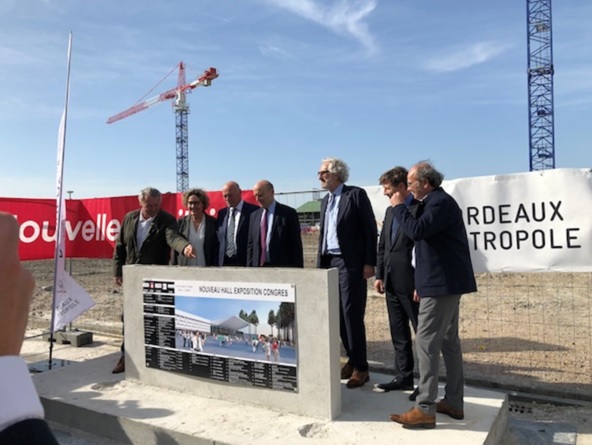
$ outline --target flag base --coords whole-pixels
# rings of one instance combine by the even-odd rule
[[[55,343],[60,344],[70,344],[73,346],[78,347],[93,343],[93,336],[92,332],[78,331],[58,331],[53,333]],[[44,339],[50,340],[50,333],[48,332],[43,335]]]
[[[49,360],[45,359],[47,360],[42,360],[37,362],[29,363],[28,366],[30,373],[39,373],[44,372],[50,370]],[[55,369],[64,367],[70,365],[72,362],[69,360],[57,359],[53,359],[51,363],[51,369]]]

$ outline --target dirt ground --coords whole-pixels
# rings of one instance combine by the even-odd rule
[[[526,274],[481,274],[477,276],[479,292],[463,296],[461,303],[461,318],[460,333],[463,345],[467,383],[545,396],[592,401],[592,274],[560,273]],[[110,260],[73,259],[72,274],[97,302],[96,306],[74,322],[74,327],[119,335],[122,294],[113,283]],[[366,322],[369,360],[373,369],[388,373],[393,367],[393,348],[390,338],[384,297],[373,292],[370,280],[366,316]],[[37,261],[28,263],[38,282],[31,310],[30,328],[49,326],[53,272],[53,261]],[[592,411],[585,407],[560,408],[555,405],[536,405],[526,416],[534,422],[544,422],[548,419],[576,423],[583,434],[577,443],[592,445],[584,439],[592,434],[590,422]],[[315,267],[316,235],[304,235],[305,267]]]

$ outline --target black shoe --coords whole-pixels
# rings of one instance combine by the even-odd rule
[[[412,394],[408,395],[410,396],[408,397],[410,401],[416,401],[416,399],[419,393],[419,389],[417,386],[412,393]]]
[[[377,392],[385,392],[401,390],[409,390],[413,389],[413,381],[409,382],[401,381],[393,378],[392,382],[376,384],[373,389]]]

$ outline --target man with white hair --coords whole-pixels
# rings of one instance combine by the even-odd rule
[[[322,268],[337,268],[339,272],[340,318],[340,333],[342,342],[349,360],[341,369],[341,379],[348,379],[346,387],[351,388],[362,387],[369,379],[365,326],[364,321],[367,297],[367,280],[373,276],[377,258],[377,229],[375,217],[368,196],[364,189],[344,184],[349,178],[349,169],[346,163],[337,158],[326,158],[322,160],[318,175],[321,187],[329,192],[322,200],[320,213],[321,219],[317,267]]]

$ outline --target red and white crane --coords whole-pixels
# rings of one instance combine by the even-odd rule
[[[173,107],[175,111],[176,119],[176,152],[177,174],[177,191],[180,192],[187,190],[189,186],[188,157],[188,135],[187,116],[189,112],[189,105],[186,101],[186,94],[200,86],[208,87],[219,75],[217,69],[212,67],[208,69],[198,78],[188,83],[186,82],[185,65],[182,60],[178,65],[178,81],[176,87],[136,104],[129,108],[109,118],[107,121],[108,125],[144,110],[154,105],[167,100],[175,99]]]

